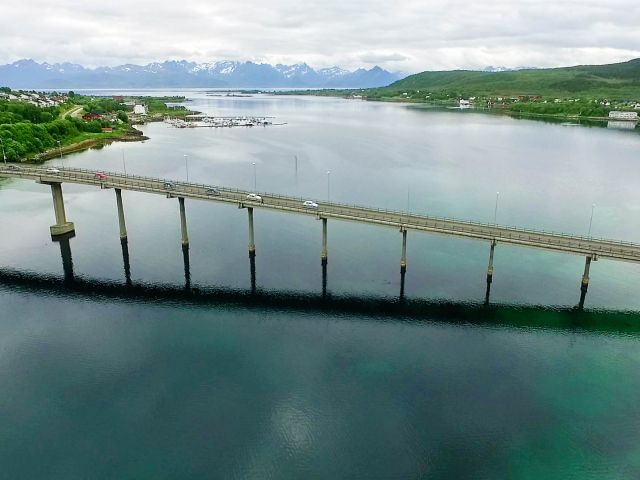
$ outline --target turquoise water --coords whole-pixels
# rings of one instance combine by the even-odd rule
[[[580,257],[497,245],[490,306],[483,307],[489,244],[409,232],[404,298],[400,300],[400,234],[396,230],[329,221],[329,261],[324,292],[320,260],[321,224],[313,219],[256,211],[255,290],[252,294],[245,210],[202,202],[186,202],[191,243],[187,279],[181,246],[177,200],[123,191],[129,238],[125,259],[119,241],[114,191],[64,185],[67,215],[77,226],[63,262],[59,243],[51,242],[47,230],[53,219],[50,191],[43,185],[13,180],[0,185],[3,242],[0,246],[0,416],[0,462],[7,478],[530,478],[631,479],[640,476],[640,352],[638,340],[640,271],[637,266],[604,260],[593,263],[585,313],[576,312],[583,261]],[[396,105],[304,97],[224,98],[190,92],[194,108],[216,114],[274,115],[287,125],[256,129],[178,130],[156,123],[143,127],[150,140],[139,144],[117,144],[67,157],[64,165],[184,179],[186,153],[190,180],[252,189],[255,161],[258,190],[298,195],[321,202],[326,199],[329,169],[331,200],[493,222],[495,193],[500,190],[497,223],[585,234],[594,202],[593,235],[632,241],[639,239],[636,153],[640,139],[634,132],[572,127],[455,112],[427,112]]]

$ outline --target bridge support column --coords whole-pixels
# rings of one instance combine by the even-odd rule
[[[120,238],[122,242],[127,242],[127,233],[124,214],[122,197],[121,189],[115,188],[116,199],[117,203],[118,215],[119,222]]]
[[[588,289],[589,279],[589,275],[590,265],[592,258],[591,256],[587,256],[586,258],[584,271],[581,282],[581,291],[579,303],[578,307],[581,311],[583,308],[586,295]]]
[[[402,230],[401,228],[402,236],[402,249],[400,267],[401,274],[405,274],[406,273],[407,265],[407,257],[406,253],[407,237],[407,230],[403,228]]]
[[[322,241],[321,262],[322,266],[326,266],[328,262],[328,255],[327,224],[327,218],[322,218]]]
[[[584,271],[581,282],[581,291],[583,291],[586,293],[589,283],[589,276],[590,266],[592,258],[591,256],[587,256],[586,258]]]
[[[492,240],[490,248],[490,252],[489,265],[488,265],[486,281],[488,285],[492,283],[493,269],[494,251],[496,244],[496,240]]]
[[[496,241],[492,240],[490,248],[490,254],[489,263],[487,271],[486,282],[485,301],[485,305],[489,305],[491,286],[493,274],[493,268],[494,250],[496,245]]]
[[[253,210],[252,206],[247,208],[248,213],[249,229],[249,246],[248,244],[250,258],[255,257],[256,253],[256,248],[254,238],[254,231]]]
[[[73,223],[67,221],[65,211],[61,183],[50,183],[53,199],[56,224],[50,227],[50,232],[52,237],[56,237],[74,232],[75,228]]]
[[[181,225],[182,245],[188,247],[189,245],[188,231],[187,230],[186,216],[184,200],[184,197],[178,197],[179,202],[180,212]]]

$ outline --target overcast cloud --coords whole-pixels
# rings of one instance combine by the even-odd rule
[[[314,67],[341,66],[347,68],[381,66],[390,70],[410,72],[463,68],[481,68],[485,66],[560,66],[619,62],[640,56],[640,9],[636,0],[395,0],[325,0],[321,2],[305,2],[298,0],[134,0],[93,1],[89,0],[19,0],[3,2],[0,19],[0,64],[26,58],[53,63],[67,61],[91,67],[131,63],[142,64],[169,59],[184,59],[199,62],[221,60],[248,60],[271,63],[307,63]]]

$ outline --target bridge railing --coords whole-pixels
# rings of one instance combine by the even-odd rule
[[[495,237],[497,233],[506,238],[526,240],[525,237],[515,238],[514,233],[537,236],[536,241],[540,242],[540,236],[552,237],[554,239],[565,239],[570,242],[578,242],[586,248],[592,248],[595,244],[601,249],[610,244],[635,248],[640,248],[640,244],[627,241],[615,240],[549,231],[510,226],[444,217],[423,215],[402,211],[335,202],[319,202],[326,212],[353,217],[354,211],[358,212],[358,217],[378,222],[381,216],[391,216],[387,221],[408,226],[413,225],[479,234],[488,237]],[[168,182],[176,186],[172,189],[165,193],[177,194],[181,192],[186,194],[203,195],[208,188],[215,188],[222,192],[240,195],[245,195],[251,191],[235,188],[161,178],[90,169],[57,167],[61,177],[78,180],[93,180],[97,183],[102,183],[94,178],[96,171],[102,171],[107,177],[106,182],[115,184],[114,179],[120,180],[124,186],[151,188],[148,183],[163,185]],[[268,192],[254,192],[270,200],[281,200],[278,206],[292,208],[288,202],[298,202],[302,209],[302,204],[307,198]],[[13,174],[30,171],[37,174],[46,173],[44,167],[23,168],[6,172]],[[475,229],[473,232],[469,231],[469,227]],[[6,170],[0,166],[0,171]],[[443,223],[439,227],[436,223]],[[322,209],[317,212],[322,213]],[[371,215],[373,211],[376,215]]]

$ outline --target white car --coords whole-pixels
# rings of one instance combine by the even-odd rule
[[[305,201],[304,200],[303,207],[308,208],[318,209],[318,205],[316,202],[309,200]]]
[[[56,168],[52,167],[46,169],[46,173],[49,173],[56,174],[60,173],[60,170]]]
[[[262,197],[254,193],[251,193],[247,195],[246,199],[249,200],[263,203],[263,201]]]

